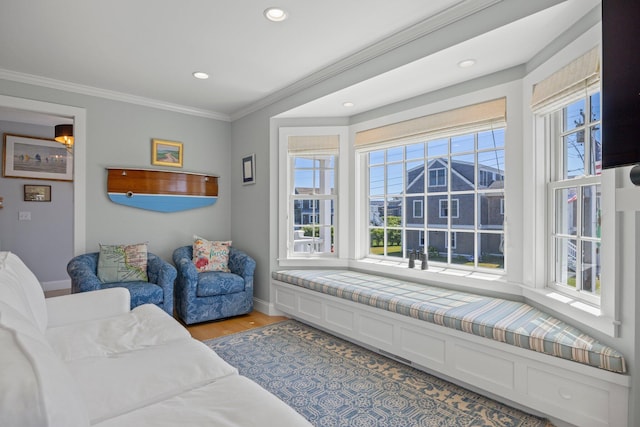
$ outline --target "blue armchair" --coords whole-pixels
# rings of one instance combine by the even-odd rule
[[[193,246],[183,246],[175,250],[173,254],[173,260],[178,273],[175,288],[176,313],[186,324],[190,324],[230,317],[248,313],[253,310],[253,278],[256,265],[255,261],[243,251],[230,246],[228,266],[231,272],[212,271],[199,273],[193,263]]]
[[[177,273],[173,266],[156,255],[151,253],[147,253],[147,270],[148,282],[140,281],[104,283],[97,276],[98,259],[99,253],[95,252],[74,257],[67,265],[67,271],[72,281],[72,293],[76,293],[116,287],[124,287],[129,290],[131,297],[131,308],[147,303],[151,303],[156,305],[172,316],[174,307],[173,298],[174,283]]]

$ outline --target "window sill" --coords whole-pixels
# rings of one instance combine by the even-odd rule
[[[538,307],[543,307],[560,314],[563,317],[570,319],[572,323],[576,322],[612,337],[616,337],[616,323],[613,318],[603,315],[600,308],[593,306],[551,289],[533,289],[522,286],[522,293],[526,300],[535,303]]]
[[[475,293],[483,295],[512,297],[520,298],[522,294],[520,287],[506,281],[504,275],[486,272],[461,270],[430,265],[427,270],[421,270],[417,261],[417,267],[412,269],[408,268],[407,261],[396,261],[384,259],[366,258],[360,260],[352,260],[349,267],[362,271],[374,273],[431,285],[454,289],[459,291]]]
[[[348,267],[348,260],[331,257],[332,258],[316,257],[300,257],[296,258],[288,258],[278,259],[278,267],[303,267],[312,269],[315,268],[344,268]]]

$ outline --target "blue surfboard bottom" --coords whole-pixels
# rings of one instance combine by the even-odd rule
[[[160,212],[176,212],[204,207],[212,205],[217,201],[217,197],[207,196],[194,196],[151,194],[135,194],[128,196],[123,193],[108,193],[108,197],[115,203],[131,207]]]

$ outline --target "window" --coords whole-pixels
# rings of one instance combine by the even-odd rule
[[[544,185],[546,196],[531,206],[537,216],[530,237],[534,237],[536,257],[530,271],[544,272],[532,281],[532,291],[524,294],[541,304],[548,306],[612,337],[620,333],[619,326],[610,319],[619,319],[620,282],[616,265],[616,258],[620,250],[616,206],[616,170],[601,170],[601,148],[607,141],[602,139],[600,108],[600,46],[590,47],[583,43],[573,51],[586,52],[564,66],[533,85],[531,108],[534,114],[533,153],[540,160],[535,167],[535,186]],[[545,233],[538,239],[538,230]]]
[[[423,216],[423,200],[413,200],[413,217],[416,218],[422,218]]]
[[[291,225],[293,229],[293,253],[318,254],[329,254],[333,245],[333,213],[336,202],[335,185],[335,167],[338,156],[331,154],[291,153],[290,160],[292,170],[291,179],[291,186],[293,190],[290,195],[291,205],[293,209],[293,218],[303,218],[300,222],[295,220]],[[298,201],[302,201],[303,212],[299,212],[296,208]]]
[[[446,186],[446,168],[438,168],[436,169],[431,169],[429,172],[429,187],[439,187]]]
[[[280,149],[280,161],[286,166],[280,175],[281,190],[280,225],[287,232],[281,232],[280,251],[282,259],[336,257],[336,222],[338,205],[337,186],[338,157],[341,134],[318,135],[318,128],[281,128]]]
[[[451,232],[449,233],[449,237],[448,244],[446,241],[445,244],[447,248],[456,249],[457,233],[455,232]]]
[[[553,136],[551,142],[552,168],[548,191],[551,225],[549,247],[552,254],[551,285],[565,292],[576,293],[579,298],[597,302],[600,295],[600,261],[602,205],[601,200],[601,160],[602,148],[600,110],[600,91],[593,87],[578,98],[572,97],[559,109],[548,114]]]
[[[449,214],[448,205],[448,199],[441,199],[439,202],[440,206],[439,213],[440,218],[447,218]],[[459,199],[451,199],[451,218],[459,218],[458,208],[459,204]]]
[[[505,128],[483,125],[474,130],[452,130],[449,136],[423,140],[411,138],[397,140],[383,148],[365,150],[367,175],[366,182],[369,256],[408,257],[409,251],[417,249],[428,253],[429,260],[465,268],[481,268],[504,269],[504,144]]]
[[[486,188],[491,186],[495,181],[499,181],[503,180],[503,176],[493,171],[484,170],[480,169],[479,172],[479,185]]]
[[[301,224],[303,225],[312,224],[318,224],[319,222],[319,215],[317,214],[302,214],[302,220]]]

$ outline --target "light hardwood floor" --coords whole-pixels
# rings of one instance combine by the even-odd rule
[[[188,330],[194,338],[202,341],[218,337],[236,333],[279,322],[287,319],[287,317],[277,316],[269,316],[257,311],[252,311],[251,313],[223,320],[207,322],[194,325],[187,326]]]

